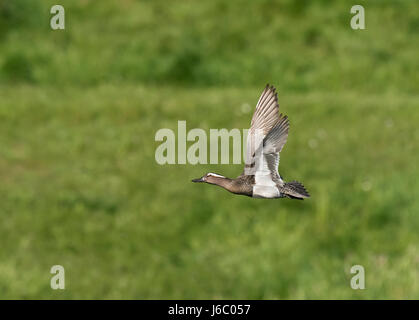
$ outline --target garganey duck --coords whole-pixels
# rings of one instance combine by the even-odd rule
[[[203,182],[220,186],[229,191],[235,194],[244,195],[256,198],[283,198],[302,199],[310,197],[309,194],[301,183],[296,181],[284,182],[278,171],[278,166],[280,158],[280,153],[287,140],[289,125],[288,117],[279,113],[278,97],[275,88],[268,84],[265,88],[260,97],[253,115],[247,139],[246,163],[243,173],[235,179],[231,179],[215,173],[208,173],[200,178],[192,180],[194,182]]]

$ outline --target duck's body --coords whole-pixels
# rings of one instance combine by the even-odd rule
[[[256,184],[255,175],[247,175],[243,174],[234,179],[232,179],[213,173],[209,173],[202,178],[191,180],[194,182],[204,182],[222,187],[232,193],[257,198],[283,198],[285,197],[299,199],[308,198],[309,195],[302,184],[296,181],[293,181],[289,183],[284,183],[281,179],[273,184],[275,185],[260,185]]]
[[[209,173],[201,178],[192,180],[194,182],[204,182],[220,186],[233,193],[258,198],[281,198],[286,197],[296,199],[301,199],[308,198],[309,194],[301,183],[294,181],[288,183],[284,182],[278,172],[279,154],[286,142],[288,135],[289,124],[287,116],[279,115],[279,107],[275,87],[267,85],[262,94],[257,104],[252,120],[247,141],[247,152],[245,168],[242,174],[236,178],[232,179],[213,173]]]

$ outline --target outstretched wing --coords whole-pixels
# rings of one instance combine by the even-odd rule
[[[265,154],[276,153],[280,153],[287,140],[288,136],[289,125],[289,121],[287,116],[280,114],[276,123],[268,133],[264,139],[264,150],[263,150]]]
[[[288,117],[281,114],[278,121],[267,135],[264,140],[263,145],[263,153],[259,156],[263,157],[263,165],[266,161],[266,167],[269,171],[271,177],[273,181],[277,181],[282,183],[282,179],[280,177],[278,173],[278,166],[280,159],[280,153],[287,140],[288,135],[289,125]],[[259,171],[257,168],[256,175],[258,175]]]
[[[247,147],[245,168],[250,168],[254,166],[255,162],[255,151],[260,148],[265,138],[278,121],[279,117],[279,108],[277,94],[275,88],[272,86],[267,85],[261,95],[256,106],[256,108],[252,118],[251,125],[248,133],[247,142]]]

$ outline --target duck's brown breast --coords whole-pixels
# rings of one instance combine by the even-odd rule
[[[253,185],[255,184],[255,180],[254,175],[242,175],[234,179],[233,179],[231,184],[230,191],[236,194],[240,194],[250,196],[250,198],[253,194]]]

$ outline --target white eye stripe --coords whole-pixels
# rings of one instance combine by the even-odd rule
[[[219,177],[226,178],[224,176],[214,173],[208,173],[207,176],[210,176]]]

